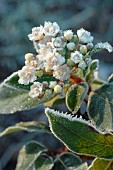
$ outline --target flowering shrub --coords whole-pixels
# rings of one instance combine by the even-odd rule
[[[45,22],[43,26],[33,28],[32,33],[28,35],[29,38],[33,43],[37,53],[36,54],[28,53],[25,56],[25,65],[22,69],[15,73],[14,73],[3,82],[0,87],[0,113],[13,113],[17,111],[29,109],[37,106],[38,104],[43,103],[47,106],[54,107],[55,104],[62,103],[66,103],[67,111],[65,114],[47,107],[45,111],[49,121],[50,129],[44,123],[38,122],[24,122],[8,128],[0,134],[1,137],[11,132],[23,130],[30,132],[37,131],[37,133],[41,132],[50,133],[50,130],[64,145],[62,150],[57,152],[52,151],[36,141],[32,141],[24,145],[19,154],[16,170],[26,170],[33,165],[35,170],[48,169],[56,170],[59,169],[63,170],[67,169],[80,170],[92,169],[100,170],[104,167],[113,168],[113,146],[112,148],[113,140],[113,124],[112,120],[113,116],[113,74],[109,77],[107,83],[98,78],[98,74],[99,60],[92,60],[92,55],[102,49],[106,49],[109,53],[113,51],[113,47],[108,42],[93,44],[94,37],[87,31],[82,28],[78,30],[76,34],[71,30],[62,31],[57,23]],[[76,155],[86,155],[95,157],[93,163],[88,167],[87,163],[82,163],[82,160]]]

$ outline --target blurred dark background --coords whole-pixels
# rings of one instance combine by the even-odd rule
[[[60,25],[63,30],[67,29],[71,29],[76,32],[76,30],[82,27],[90,31],[95,38],[94,42],[106,41],[110,42],[113,46],[113,0],[0,0],[0,82],[13,72],[21,68],[24,64],[24,54],[28,52],[35,52],[32,43],[28,39],[27,35],[31,32],[32,27],[38,26],[46,21],[56,21]],[[26,140],[33,138],[27,134],[22,132],[22,133],[10,135],[1,139],[0,142],[0,166],[1,170],[14,170],[15,165],[16,161],[16,156],[18,152],[17,145],[24,137],[28,136]],[[38,120],[38,119],[42,120],[47,121],[43,113],[43,106],[28,112],[23,112],[12,115],[8,115],[8,119],[5,115],[0,115],[0,129],[1,131],[6,127],[14,124],[20,121]],[[100,67],[99,74],[101,78],[106,79],[113,71],[113,53],[110,54],[105,51],[95,55],[94,58],[99,58],[100,62]]]

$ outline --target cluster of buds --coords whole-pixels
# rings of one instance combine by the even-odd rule
[[[22,84],[27,85],[32,82],[31,89],[31,90],[29,94],[32,98],[37,98],[39,99],[45,95],[48,96],[52,93],[54,93],[58,94],[62,93],[63,85],[66,82],[70,81],[71,75],[73,68],[79,68],[83,70],[85,70],[90,64],[92,60],[91,57],[91,52],[100,49],[104,48],[108,50],[111,53],[113,49],[109,43],[99,43],[94,46],[93,41],[94,37],[92,36],[90,32],[87,31],[82,28],[78,30],[76,34],[74,34],[72,30],[70,30],[62,31],[57,23],[45,22],[44,25],[45,26],[35,27],[32,29],[32,33],[28,35],[29,39],[29,40],[33,41],[34,46],[36,50],[37,54],[35,55],[31,53],[27,53],[25,56],[25,65],[22,69],[18,71],[19,79],[19,83]],[[57,80],[55,81],[47,82],[43,82],[41,83],[37,81],[37,78],[41,77],[45,74],[50,74]]]

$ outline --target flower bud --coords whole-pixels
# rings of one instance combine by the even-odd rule
[[[80,51],[82,54],[86,54],[87,52],[87,46],[85,45],[81,45],[80,47]]]
[[[26,61],[30,61],[34,59],[34,55],[32,53],[29,53],[25,54],[25,59]]]
[[[67,44],[67,46],[68,50],[72,51],[75,47],[75,43],[73,42],[71,42]]]
[[[54,88],[57,84],[57,82],[55,81],[50,81],[50,83],[49,88],[55,89]]]
[[[49,96],[53,93],[52,92],[50,89],[46,89],[45,92],[46,97],[51,97]]]
[[[43,75],[43,71],[41,70],[39,70],[35,72],[35,76],[40,77]]]
[[[92,49],[94,45],[92,44],[94,43],[88,43],[87,45],[87,49],[90,50]]]
[[[54,88],[54,92],[57,94],[62,92],[62,87],[60,85],[56,85]]]

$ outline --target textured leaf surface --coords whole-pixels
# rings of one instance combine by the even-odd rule
[[[34,166],[34,170],[50,170],[53,166],[54,165],[53,160],[52,158],[45,155],[40,155],[35,162]]]
[[[19,155],[17,163],[16,170],[28,170],[28,168],[30,168],[34,162],[43,151],[46,151],[46,148],[41,144],[37,142],[33,141],[31,142],[30,142],[24,146],[23,147],[20,152]]]
[[[93,161],[93,162],[91,166],[90,166],[88,170],[113,170],[113,160],[108,160],[97,158]]]
[[[81,167],[83,168],[81,170],[87,170],[87,163],[83,164],[79,157],[78,157],[75,155],[71,153],[67,152],[68,153],[64,153],[58,156],[56,160],[53,168],[51,169],[54,170],[59,170],[57,169],[61,170],[59,169],[64,170],[80,170]]]
[[[47,108],[46,111],[49,121],[51,130],[55,136],[59,139],[71,150],[79,154],[83,154],[95,156],[108,159],[112,159],[113,157],[113,135],[111,134],[106,134],[100,133],[96,130],[89,124],[87,122],[80,119],[74,118],[72,118],[72,116],[62,113],[60,113],[51,109]]]
[[[0,87],[0,113],[3,114],[9,113],[13,113],[17,111],[20,111],[29,109],[37,107],[38,105],[46,101],[48,101],[54,97],[54,94],[49,97],[51,98],[43,98],[39,100],[34,99],[29,97],[29,91],[23,91],[12,88],[11,88],[7,86],[3,83],[2,83]]]
[[[18,132],[23,130],[29,132],[36,132],[34,131],[39,132],[45,132],[50,133],[49,128],[47,125],[41,122],[38,122],[32,121],[30,122],[22,122],[18,123],[14,126],[9,127],[2,132],[0,133],[0,137],[1,137],[8,134],[15,132]]]
[[[66,97],[66,102],[68,109],[74,113],[76,113],[80,107],[82,103],[82,102],[86,95],[88,91],[88,87],[86,83],[84,82],[80,84],[75,84],[70,87],[67,92]]]
[[[90,93],[88,109],[89,113],[89,116],[92,121],[95,122],[96,126],[101,130],[103,131],[104,130],[113,130],[113,83],[108,83],[110,84],[105,84],[96,90],[94,92]]]

